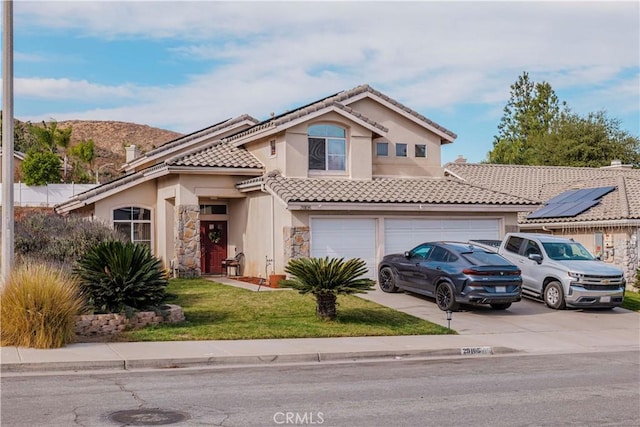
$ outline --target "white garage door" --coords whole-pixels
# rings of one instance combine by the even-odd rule
[[[496,219],[443,219],[439,220],[429,219],[385,219],[385,254],[401,253],[414,247],[423,242],[447,240],[452,241],[467,241],[473,239],[499,239],[500,233],[500,222]]]
[[[311,220],[311,256],[323,258],[327,256],[331,258],[361,258],[366,262],[369,272],[366,277],[374,278],[376,274],[376,224],[375,219],[364,219],[319,218]]]

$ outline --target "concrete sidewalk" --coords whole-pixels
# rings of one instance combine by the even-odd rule
[[[505,312],[481,309],[454,313],[450,328],[458,330],[459,335],[400,336],[340,338],[318,338],[254,340],[106,343],[76,343],[59,349],[41,350],[28,348],[0,347],[1,373],[96,370],[131,370],[135,369],[246,365],[265,365],[279,363],[316,363],[370,359],[426,358],[431,357],[474,357],[518,353],[539,354],[629,350],[640,351],[640,314],[621,309],[604,312],[554,311],[537,302],[521,301]],[[447,325],[445,316],[432,301],[406,294],[385,294],[379,291],[372,291],[362,297],[436,323]],[[257,286],[222,278],[213,278],[216,281],[257,291]],[[275,291],[270,288],[261,288],[260,291]]]

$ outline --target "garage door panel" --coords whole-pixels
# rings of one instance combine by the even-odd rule
[[[367,277],[374,278],[376,273],[376,223],[374,219],[343,219],[334,218],[330,219],[311,219],[311,256],[322,258],[326,257],[351,259],[352,258],[360,258],[365,261],[368,271]]]
[[[400,253],[413,248],[422,242],[447,240],[458,241],[467,241],[471,239],[499,239],[500,231],[500,222],[496,219],[386,219],[384,224],[385,230],[385,254]]]

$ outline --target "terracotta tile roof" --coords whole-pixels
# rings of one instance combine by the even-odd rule
[[[413,179],[403,178],[375,178],[371,180],[361,180],[318,178],[287,178],[275,173],[269,173],[263,178],[266,186],[286,203],[295,202],[317,202],[366,203],[413,203],[436,204],[471,204],[494,205],[498,204],[511,205],[534,205],[535,203],[524,198],[497,192],[461,182],[455,179],[437,178],[417,178]]]
[[[574,189],[616,186],[616,190],[604,196],[599,204],[574,217],[550,218],[527,220],[525,212],[520,217],[521,222],[532,223],[571,222],[640,219],[640,169],[622,168],[592,168],[536,166],[448,163],[445,167],[445,174],[459,178],[466,182],[471,182],[482,187],[535,200],[542,203],[568,190]]]
[[[191,140],[195,139],[207,134],[214,133],[217,131],[224,129],[244,121],[249,121],[254,123],[258,123],[258,120],[246,114],[232,119],[228,119],[207,127],[175,139],[159,146],[154,149],[148,151],[144,156],[151,156],[170,149],[176,147],[180,146]]]
[[[398,108],[422,121],[426,124],[437,129],[454,139],[458,136],[449,130],[428,119],[422,115],[365,84],[352,89],[335,94],[310,104],[301,107],[289,112],[279,115],[259,123],[252,127],[227,138],[229,142],[262,130],[275,127],[297,119],[322,109],[333,106],[341,109],[353,115],[379,129],[385,132],[389,131],[386,127],[370,119],[353,109],[342,103],[361,94],[368,92],[375,95]]]
[[[165,163],[171,166],[209,167],[263,169],[262,163],[252,154],[245,149],[236,147],[224,141],[215,141],[175,157],[166,160]]]

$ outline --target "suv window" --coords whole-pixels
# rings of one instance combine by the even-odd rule
[[[428,256],[433,247],[434,246],[428,245],[422,245],[415,248],[411,251],[411,257],[413,258],[426,259]]]
[[[437,246],[435,246],[429,257],[429,261],[442,262],[449,262],[451,257],[450,258],[450,253],[445,249],[441,247]]]
[[[510,252],[517,253],[515,254],[519,253],[519,250],[524,239],[520,237],[511,236],[507,242],[505,249]]]

